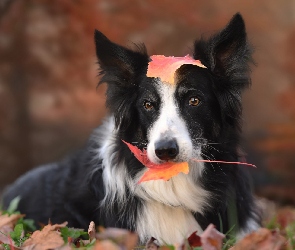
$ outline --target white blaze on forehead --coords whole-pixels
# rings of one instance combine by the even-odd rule
[[[158,117],[154,123],[151,127],[148,132],[148,142],[149,140],[147,151],[149,159],[156,163],[160,160],[155,156],[155,143],[161,140],[166,139],[176,139],[179,149],[179,155],[177,160],[187,161],[192,154],[192,143],[188,129],[185,122],[179,113],[179,109],[175,97],[176,85],[168,84],[158,81],[156,87],[160,97],[161,103]]]

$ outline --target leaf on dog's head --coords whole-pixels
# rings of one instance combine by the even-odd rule
[[[143,175],[139,181],[138,183],[139,183],[151,180],[157,180],[161,179],[164,180],[168,180],[174,176],[182,172],[183,173],[188,174],[189,170],[189,167],[187,162],[167,162],[160,164],[155,164],[150,161],[147,156],[146,150],[141,151],[140,149],[133,145],[122,140],[128,147],[130,150],[134,155],[142,164],[148,168],[148,169]]]
[[[154,55],[150,57],[152,61],[148,63],[147,77],[158,77],[164,82],[171,83],[169,84],[174,84],[175,82],[174,77],[175,79],[175,74],[176,70],[180,68],[182,65],[187,64],[195,65],[199,67],[205,68],[207,67],[203,65],[200,60],[196,60],[191,57],[188,54],[184,57],[175,57],[171,56],[167,57],[163,55]]]

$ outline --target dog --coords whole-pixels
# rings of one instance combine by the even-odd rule
[[[223,29],[209,38],[195,41],[194,45],[193,58],[200,61],[204,67],[184,63],[177,71],[176,84],[169,84],[157,77],[147,77],[147,69],[151,60],[143,44],[132,50],[112,42],[99,31],[95,31],[96,52],[100,69],[100,84],[107,83],[106,105],[110,111],[104,122],[94,131],[85,148],[57,163],[49,164],[30,171],[8,187],[3,196],[3,203],[6,208],[11,200],[17,196],[21,197],[18,207],[20,212],[39,223],[59,223],[67,221],[69,226],[79,228],[88,228],[89,222],[93,220],[97,226],[125,228],[138,233],[141,242],[145,242],[152,237],[156,238],[160,244],[173,244],[181,241],[196,230],[199,234],[211,223],[224,233],[233,230],[239,237],[258,228],[260,224],[245,165],[211,162],[198,162],[190,159],[200,159],[236,162],[240,159],[241,117],[242,113],[241,94],[251,83],[250,75],[252,60],[252,48],[248,41],[243,18],[238,12]],[[147,171],[146,167],[136,159],[123,140],[137,146],[141,150],[146,149],[148,159],[155,164],[166,162],[189,162],[189,174],[180,173],[169,180],[154,180],[138,183],[139,178]]]

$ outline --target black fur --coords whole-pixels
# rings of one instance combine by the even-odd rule
[[[19,205],[19,210],[38,222],[45,223],[50,219],[52,223],[60,223],[67,220],[70,226],[81,228],[87,228],[90,221],[94,221],[98,225],[127,228],[134,231],[138,218],[137,211],[142,208],[143,200],[133,194],[131,190],[126,186],[127,202],[121,203],[120,198],[116,196],[114,201],[107,197],[103,206],[99,205],[105,197],[105,191],[102,161],[94,149],[101,147],[102,142],[91,139],[85,149],[59,163],[47,165],[34,170],[23,176],[7,189],[3,197],[5,208],[13,198],[20,195],[22,199]],[[178,88],[187,87],[194,84],[194,78],[199,79],[198,91],[202,93],[204,101],[198,110],[189,109],[185,104],[179,108],[184,117],[192,117],[195,121],[187,124],[192,138],[196,137],[196,131],[201,130],[203,138],[216,144],[202,148],[202,155],[204,159],[212,159],[230,161],[239,161],[238,153],[240,140],[242,107],[241,100],[241,92],[250,85],[250,70],[249,65],[252,61],[251,55],[252,51],[247,40],[244,22],[240,15],[236,14],[226,27],[208,40],[196,41],[194,47],[194,58],[200,60],[208,69],[204,69],[190,65],[184,65],[178,71],[179,75],[184,79]],[[111,42],[100,31],[95,31],[96,52],[101,71],[101,78],[100,83],[107,83],[107,106],[114,117],[118,132],[113,143],[116,156],[112,161],[112,168],[121,170],[123,162],[131,179],[135,178],[136,174],[144,168],[135,158],[121,140],[138,143],[139,148],[144,148],[148,142],[147,132],[152,123],[157,119],[157,113],[160,97],[155,91],[151,83],[152,79],[146,77],[147,66],[150,59],[144,46],[139,46],[136,52]],[[244,166],[226,164],[206,163],[203,175],[198,181],[204,189],[210,191],[213,195],[209,200],[210,206],[206,208],[204,214],[195,213],[194,216],[203,229],[211,222],[226,233],[234,223],[237,229],[245,229],[247,221],[251,218],[258,221],[247,175]],[[154,112],[146,113],[142,112],[142,103],[147,97],[155,103]],[[176,98],[180,103],[187,93],[180,90]],[[121,176],[114,176],[114,183]]]

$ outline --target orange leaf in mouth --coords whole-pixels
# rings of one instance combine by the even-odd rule
[[[157,180],[161,179],[167,181],[181,172],[187,174],[189,173],[189,167],[188,162],[165,162],[160,164],[156,164],[152,162],[148,159],[146,150],[141,151],[140,149],[133,145],[123,140],[122,141],[126,144],[130,150],[134,155],[144,166],[148,168],[148,171],[145,172],[141,178],[138,183],[151,180]],[[222,164],[227,164],[242,165],[251,166],[257,168],[254,164],[243,162],[239,162],[227,161],[217,160],[195,159],[194,158],[190,161],[201,162],[206,162]]]
[[[187,162],[181,162],[177,163],[173,162],[169,162],[170,167],[164,168],[149,168],[148,171],[146,171],[138,182],[139,183],[151,180],[157,180],[161,179],[166,181],[177,175],[182,172],[183,173],[188,174],[189,172],[189,167]],[[165,163],[163,164],[167,165],[169,164]]]
[[[183,173],[188,174],[189,170],[189,166],[187,162],[167,162],[160,164],[156,164],[152,162],[148,159],[146,150],[141,151],[140,149],[133,145],[122,140],[128,147],[130,150],[134,155],[144,166],[148,168],[148,170],[146,171],[138,182],[139,183],[151,180],[157,180],[161,179],[166,181],[170,179],[178,174],[182,172]]]
[[[187,64],[195,65],[199,67],[205,68],[207,67],[203,65],[200,60],[196,60],[191,57],[188,54],[184,57],[175,57],[171,56],[167,57],[163,55],[154,55],[150,57],[152,61],[148,63],[147,77],[158,77],[164,82],[171,83],[169,84],[174,84],[175,82],[175,74],[176,70],[180,68],[182,65]]]

